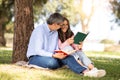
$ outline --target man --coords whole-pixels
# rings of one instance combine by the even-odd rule
[[[28,47],[27,56],[29,60],[29,64],[36,65],[44,68],[55,69],[56,69],[62,66],[63,65],[67,65],[70,69],[76,73],[81,74],[79,73],[83,73],[85,76],[96,77],[96,73],[94,73],[89,71],[84,67],[83,67],[77,63],[73,56],[67,56],[61,53],[56,53],[53,51],[58,50],[58,34],[57,30],[63,25],[64,18],[61,14],[57,13],[55,13],[51,15],[50,16],[47,20],[47,23],[45,23],[41,25],[34,29],[34,31],[33,31],[31,36],[30,39]]]

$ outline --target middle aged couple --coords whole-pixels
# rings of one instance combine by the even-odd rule
[[[30,39],[27,52],[27,57],[29,60],[29,64],[35,65],[41,67],[51,69],[56,69],[62,67],[63,65],[67,65],[69,68],[69,69],[78,74],[83,74],[84,76],[93,77],[102,77],[106,75],[106,71],[102,69],[98,69],[95,67],[94,66],[91,60],[83,53],[81,49],[82,47],[82,42],[79,43],[81,44],[74,44],[74,35],[70,28],[69,20],[61,15],[60,13],[54,13],[50,15],[50,17],[45,21],[47,22],[43,24],[38,26],[38,27],[34,29],[30,38]],[[75,50],[75,52],[71,55],[65,55],[61,53],[55,53],[55,50],[60,50],[58,49],[65,50]]]

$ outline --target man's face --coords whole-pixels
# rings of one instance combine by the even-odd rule
[[[51,30],[57,30],[61,28],[63,24],[64,23],[56,24],[57,23],[53,24],[53,29]]]

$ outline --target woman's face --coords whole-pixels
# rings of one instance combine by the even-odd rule
[[[68,22],[66,20],[63,22],[63,26],[61,28],[62,31],[65,32],[67,31],[68,27]]]

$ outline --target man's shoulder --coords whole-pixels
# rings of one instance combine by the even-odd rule
[[[40,24],[35,27],[36,30],[40,29],[41,30],[47,26],[44,22],[43,24]]]
[[[44,28],[42,27],[47,26],[46,23],[42,23],[44,24],[40,24],[35,27],[36,28]]]
[[[43,26],[42,28],[40,24],[39,26],[35,27],[33,31],[34,34],[38,33],[42,33],[43,31]]]

